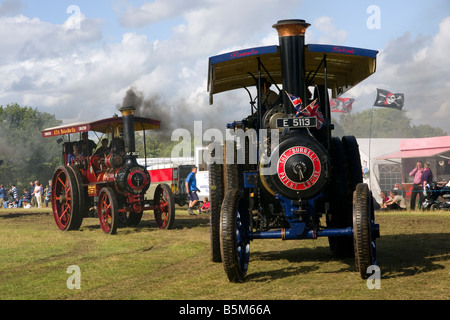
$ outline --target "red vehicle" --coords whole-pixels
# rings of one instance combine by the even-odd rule
[[[149,164],[148,170],[151,180],[151,184],[147,194],[152,194],[159,184],[165,184],[170,185],[174,198],[175,203],[180,206],[184,206],[189,202],[187,193],[185,189],[185,179],[191,171],[193,165],[180,165],[172,163],[159,163],[155,164]],[[139,164],[148,166],[148,162],[146,165],[143,160],[144,159],[140,159]]]
[[[82,224],[83,218],[93,214],[98,216],[102,230],[107,234],[115,234],[119,226],[135,226],[140,223],[144,210],[153,210],[157,225],[163,229],[169,229],[173,227],[175,215],[174,199],[170,185],[160,184],[155,188],[153,200],[145,200],[145,195],[150,186],[151,178],[145,167],[137,163],[135,147],[135,131],[143,131],[145,140],[145,130],[160,129],[160,121],[148,118],[134,117],[134,108],[123,108],[121,117],[117,116],[92,122],[72,124],[43,130],[41,135],[45,138],[69,134],[69,140],[71,134],[90,132],[101,135],[99,142],[106,138],[110,144],[106,149],[96,148],[87,154],[74,157],[72,150],[87,144],[84,140],[73,142],[64,142],[62,155],[64,164],[57,168],[52,179],[52,206],[55,222],[60,230],[78,230]]]

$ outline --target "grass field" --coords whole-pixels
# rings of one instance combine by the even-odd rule
[[[167,231],[157,229],[152,213],[146,213],[138,228],[121,228],[115,236],[104,235],[96,218],[85,219],[80,231],[62,232],[57,229],[49,210],[1,209],[0,214],[0,300],[70,300],[87,299],[142,300],[289,300],[312,299],[362,300],[371,299],[389,300],[432,299],[449,300],[450,268],[450,212],[418,213],[377,213],[376,220],[380,224],[381,238],[377,240],[378,264],[381,270],[380,289],[368,289],[366,281],[361,279],[356,271],[353,259],[336,260],[329,252],[327,239],[296,241],[266,240],[256,240],[251,243],[250,263],[246,283],[238,284],[228,282],[221,263],[211,263],[209,253],[209,219],[207,215],[190,216],[183,210],[177,210],[175,229]],[[74,265],[79,267],[81,289],[69,289],[67,283],[72,274],[67,268]]]

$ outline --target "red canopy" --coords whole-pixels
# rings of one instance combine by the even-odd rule
[[[450,136],[444,136],[438,137],[416,139],[412,139],[402,140],[400,144],[400,151],[382,156],[377,158],[381,160],[384,159],[412,158],[430,157],[444,153],[450,151]]]
[[[42,137],[46,138],[50,137],[81,132],[92,131],[100,132],[104,133],[110,129],[111,127],[123,124],[123,117],[114,117],[112,118],[104,119],[91,122],[75,123],[61,126],[53,128],[49,128],[42,131]],[[135,131],[159,129],[161,121],[148,118],[134,117]]]

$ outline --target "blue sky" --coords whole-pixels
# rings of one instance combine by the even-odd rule
[[[332,18],[336,28],[350,31],[347,44],[376,49],[382,49],[387,40],[402,34],[407,31],[414,35],[420,34],[427,35],[433,35],[439,30],[438,22],[450,14],[450,0],[433,0],[429,1],[417,0],[402,0],[388,1],[372,0],[316,1],[307,1],[296,1],[300,4],[293,10],[283,6],[283,1],[279,1],[280,12],[294,12],[286,15],[286,17],[300,18],[311,21],[321,16],[328,16]],[[151,37],[165,38],[169,36],[173,26],[184,22],[182,11],[173,17],[144,27],[127,27],[121,26],[117,18],[121,11],[128,6],[138,7],[152,1],[132,0],[125,1],[117,0],[102,1],[74,0],[23,0],[23,14],[31,18],[36,17],[43,21],[58,24],[64,23],[70,15],[65,12],[70,5],[76,5],[80,7],[81,11],[88,18],[103,20],[102,31],[107,39],[120,39],[124,32],[134,31],[147,34]],[[366,25],[367,20],[371,14],[366,11],[372,4],[380,7],[381,28],[376,30],[369,30]],[[271,21],[266,26],[271,27]]]
[[[444,99],[450,87],[450,47],[450,0],[413,1],[361,0],[334,1],[330,0],[155,0],[151,1],[135,0],[90,1],[60,0],[5,0],[0,3],[0,71],[4,76],[0,81],[0,106],[15,102],[37,108],[41,111],[52,113],[65,122],[90,120],[94,109],[96,117],[106,117],[117,111],[127,90],[132,87],[141,92],[144,99],[153,102],[152,112],[161,117],[170,117],[172,124],[179,127],[190,121],[203,119],[211,122],[211,126],[223,126],[216,122],[227,105],[239,105],[247,112],[246,93],[236,93],[215,98],[215,106],[209,106],[206,89],[207,63],[209,56],[228,51],[262,45],[277,44],[278,39],[272,25],[281,19],[300,18],[312,24],[307,33],[307,42],[344,45],[379,50],[377,73],[357,87],[349,91],[348,95],[355,98],[354,111],[360,111],[371,107],[377,86],[405,94],[408,103],[405,108],[415,124],[439,125],[447,131],[447,120],[450,116],[450,104]],[[380,28],[369,29],[366,24],[372,13],[366,12],[371,5],[380,9]],[[70,27],[74,13],[66,13],[70,5],[76,5],[81,11],[80,30]],[[241,116],[235,107],[227,121],[238,120]],[[431,112],[417,101],[425,101],[434,107]],[[184,120],[176,120],[181,111]]]

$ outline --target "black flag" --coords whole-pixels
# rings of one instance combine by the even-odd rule
[[[394,94],[386,90],[381,89],[377,89],[377,97],[374,106],[392,108],[399,110],[403,110],[402,109],[404,105],[404,94],[400,93],[396,93]]]

